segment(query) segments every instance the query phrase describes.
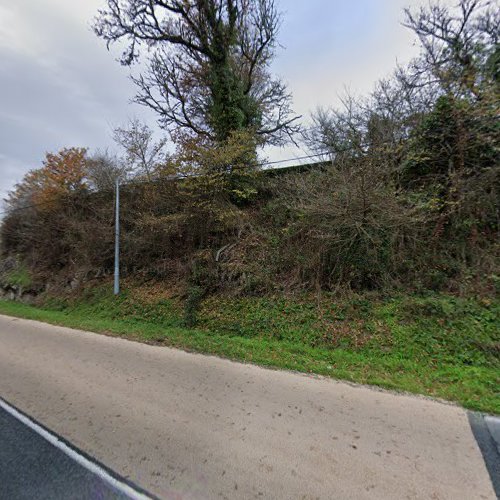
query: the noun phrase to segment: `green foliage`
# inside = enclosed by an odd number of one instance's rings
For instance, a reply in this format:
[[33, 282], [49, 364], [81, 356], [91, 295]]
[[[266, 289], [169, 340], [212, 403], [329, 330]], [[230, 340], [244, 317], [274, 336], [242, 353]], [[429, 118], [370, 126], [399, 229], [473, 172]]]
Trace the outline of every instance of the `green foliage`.
[[402, 166], [403, 174], [401, 179], [405, 184], [424, 183], [438, 183], [444, 188], [448, 185], [453, 175], [457, 173], [468, 177], [479, 174], [484, 169], [495, 166], [497, 156], [495, 141], [498, 136], [499, 124], [491, 114], [489, 103], [482, 101], [472, 103], [465, 99], [457, 99], [449, 95], [444, 95], [438, 98], [432, 110], [424, 116], [423, 120], [413, 131], [409, 143], [408, 152]]
[[0, 260], [0, 287], [7, 287], [5, 288], [13, 287], [25, 289], [30, 288], [33, 284], [33, 279], [30, 271], [24, 262], [20, 261], [17, 257], [7, 257]]
[[259, 108], [259, 104], [253, 95], [245, 92], [244, 82], [238, 73], [237, 61], [233, 61], [229, 58], [225, 58], [222, 62], [214, 64], [210, 72], [211, 100], [207, 112], [210, 124], [215, 133], [218, 142], [222, 144], [229, 140], [233, 133], [243, 130], [258, 129], [261, 125], [261, 112]]
[[[480, 301], [459, 299], [451, 296], [447, 297], [431, 295], [427, 297], [406, 299], [401, 304], [400, 322], [407, 331], [401, 332], [396, 329], [396, 334], [403, 334], [404, 348], [405, 353], [416, 351], [432, 363], [437, 365], [451, 362], [458, 363], [468, 366], [491, 366], [500, 368], [500, 358], [494, 347], [500, 342], [500, 304], [487, 300]], [[404, 349], [402, 343], [400, 349]]]
[[185, 301], [184, 314], [184, 323], [186, 327], [193, 327], [197, 324], [198, 314], [202, 300], [205, 294], [205, 292], [202, 287], [196, 286], [190, 286], [187, 292], [187, 296]]
[[1, 278], [3, 282], [8, 285], [12, 285], [24, 288], [30, 287], [32, 283], [32, 279], [29, 271], [26, 267], [22, 266], [7, 273]]
[[500, 361], [494, 347], [500, 342], [500, 306], [497, 302], [481, 301], [438, 295], [397, 297], [392, 299], [385, 299], [375, 296], [340, 299], [327, 295], [318, 300], [270, 299], [225, 299], [220, 297], [207, 299], [200, 314], [200, 326], [233, 336], [268, 338], [281, 341], [305, 343], [310, 346], [331, 349], [343, 348], [358, 352], [392, 355], [402, 359], [417, 360], [435, 367], [448, 363], [488, 367], [500, 366]]
[[256, 194], [256, 181], [259, 168], [256, 152], [257, 140], [251, 129], [247, 128], [229, 132], [224, 141], [216, 142], [206, 140], [194, 139], [188, 136], [177, 136], [178, 150], [168, 167], [181, 176], [185, 178], [180, 187], [186, 199], [186, 203], [194, 208], [198, 207], [213, 211], [217, 210], [216, 205], [224, 202], [238, 206], [246, 204], [254, 199]]

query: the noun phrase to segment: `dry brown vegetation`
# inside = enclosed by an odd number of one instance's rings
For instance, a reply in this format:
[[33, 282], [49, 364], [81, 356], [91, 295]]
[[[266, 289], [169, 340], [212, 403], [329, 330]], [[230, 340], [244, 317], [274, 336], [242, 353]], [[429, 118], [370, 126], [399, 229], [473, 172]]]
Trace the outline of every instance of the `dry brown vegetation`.
[[252, 130], [234, 131], [220, 144], [178, 134], [177, 152], [169, 157], [162, 152], [164, 142], [155, 143], [149, 130], [134, 122], [131, 129], [118, 131], [128, 164], [119, 164], [109, 155], [88, 156], [83, 149], [69, 149], [47, 157], [44, 167], [28, 174], [7, 199], [8, 212], [1, 229], [3, 256], [17, 258], [28, 270], [35, 283], [82, 281], [111, 274], [113, 266], [113, 201], [112, 180], [118, 173], [127, 179], [122, 188], [122, 264], [123, 275], [168, 282], [183, 290], [193, 311], [204, 295], [219, 291], [236, 295], [259, 295], [306, 290], [445, 290], [457, 293], [497, 293], [500, 280], [498, 267], [499, 203], [498, 125], [499, 61], [497, 14], [478, 1], [463, 0], [457, 14], [436, 8], [408, 15], [407, 23], [422, 41], [422, 55], [407, 68], [399, 68], [392, 78], [379, 83], [367, 99], [346, 98], [342, 109], [318, 111], [304, 139], [311, 149], [324, 155], [325, 160], [307, 169], [277, 173], [260, 171], [256, 151], [259, 142]]

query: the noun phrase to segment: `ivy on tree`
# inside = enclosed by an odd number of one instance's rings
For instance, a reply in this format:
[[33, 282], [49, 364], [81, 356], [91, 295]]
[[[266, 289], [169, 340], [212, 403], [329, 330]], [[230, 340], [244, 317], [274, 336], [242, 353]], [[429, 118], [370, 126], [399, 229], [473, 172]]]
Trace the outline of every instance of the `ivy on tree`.
[[258, 137], [260, 144], [283, 144], [298, 131], [297, 118], [291, 108], [291, 97], [284, 83], [269, 74], [269, 65], [274, 55], [280, 19], [274, 0], [107, 0], [107, 7], [99, 11], [94, 24], [95, 33], [109, 44], [125, 40], [126, 44], [121, 60], [123, 65], [130, 65], [137, 60], [143, 48], [149, 62], [145, 71], [133, 79], [139, 89], [135, 101], [155, 110], [160, 117], [160, 124], [175, 135], [197, 137], [218, 144], [226, 142], [235, 131], [250, 130]]

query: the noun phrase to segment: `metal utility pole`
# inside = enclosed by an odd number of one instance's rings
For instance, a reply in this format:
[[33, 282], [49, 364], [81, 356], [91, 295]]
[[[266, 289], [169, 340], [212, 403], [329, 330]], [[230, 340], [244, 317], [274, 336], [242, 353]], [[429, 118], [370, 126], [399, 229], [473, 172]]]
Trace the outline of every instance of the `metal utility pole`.
[[119, 256], [120, 247], [119, 249], [120, 227], [120, 220], [119, 216], [120, 206], [119, 192], [120, 188], [119, 182], [119, 178], [117, 175], [115, 186], [115, 252], [114, 275], [114, 295], [118, 295], [120, 291], [119, 276]]

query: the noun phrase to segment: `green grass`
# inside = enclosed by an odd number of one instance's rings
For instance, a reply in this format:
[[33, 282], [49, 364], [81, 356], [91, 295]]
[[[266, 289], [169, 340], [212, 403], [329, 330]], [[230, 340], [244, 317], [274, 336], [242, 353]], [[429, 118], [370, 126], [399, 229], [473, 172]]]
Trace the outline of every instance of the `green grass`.
[[26, 268], [22, 267], [19, 267], [6, 274], [3, 278], [4, 282], [10, 285], [14, 285], [19, 286], [25, 288], [31, 286], [32, 282], [31, 276]]
[[373, 296], [356, 296], [341, 301], [325, 294], [320, 300], [305, 296], [299, 299], [269, 298], [236, 298], [210, 297], [202, 303], [196, 328], [184, 328], [182, 302], [157, 296], [145, 298], [132, 289], [116, 299], [105, 288], [94, 288], [75, 298], [45, 300], [43, 307], [34, 307], [15, 302], [0, 301], [0, 313], [149, 342], [157, 343], [263, 365], [325, 375], [340, 379], [438, 397], [459, 403], [467, 408], [500, 415], [500, 303], [483, 300], [463, 299], [445, 295], [382, 297]]

